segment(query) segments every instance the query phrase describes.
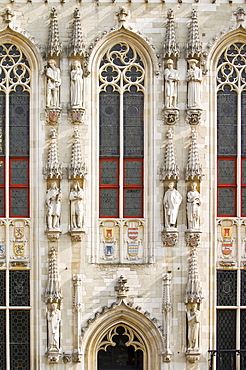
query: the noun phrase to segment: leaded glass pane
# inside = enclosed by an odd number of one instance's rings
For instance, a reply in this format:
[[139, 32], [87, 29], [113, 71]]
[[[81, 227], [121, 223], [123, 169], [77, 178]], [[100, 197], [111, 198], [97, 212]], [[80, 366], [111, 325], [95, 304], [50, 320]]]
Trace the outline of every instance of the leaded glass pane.
[[110, 157], [119, 156], [119, 127], [120, 129], [119, 121], [119, 95], [117, 92], [113, 93], [101, 92], [100, 95], [100, 115], [99, 122], [100, 130], [99, 134], [100, 150], [100, 157]]
[[240, 312], [240, 348], [242, 349], [246, 349], [246, 311], [245, 309], [241, 309]]
[[1, 90], [0, 95], [0, 154], [1, 156], [5, 155], [5, 95]]
[[4, 270], [0, 270], [0, 306], [5, 306], [6, 304], [6, 271]]
[[241, 270], [241, 282], [240, 299], [240, 305], [242, 306], [246, 306], [246, 272], [245, 270]]
[[142, 217], [142, 190], [138, 189], [124, 189], [124, 217]]
[[4, 199], [5, 201], [4, 193], [4, 189], [2, 188], [0, 188], [0, 216], [2, 216], [3, 217], [5, 212], [4, 211], [4, 202], [5, 204]]
[[125, 185], [142, 185], [142, 162], [140, 161], [132, 160], [130, 161], [124, 161], [124, 181]]
[[0, 185], [4, 185], [4, 160], [0, 160]]
[[26, 310], [10, 310], [9, 315], [10, 313], [10, 366], [11, 370], [17, 369], [26, 370], [30, 370], [30, 312]]
[[0, 370], [6, 370], [6, 311], [4, 310], [0, 310]]
[[9, 97], [10, 111], [9, 110], [10, 128], [10, 156], [29, 156], [29, 93], [25, 91], [19, 91], [17, 92], [12, 92]]
[[28, 217], [28, 189], [25, 189], [20, 188], [16, 189], [10, 189], [10, 212], [11, 216], [19, 216]]
[[236, 310], [232, 309], [221, 309], [217, 310], [217, 349], [223, 350], [230, 349], [236, 349]]
[[242, 184], [245, 184], [246, 186], [246, 161], [244, 158], [242, 161]]
[[100, 217], [118, 217], [118, 189], [100, 189]]
[[218, 155], [237, 155], [237, 95], [235, 91], [219, 91], [217, 95], [217, 149]]
[[243, 217], [244, 216], [246, 215], [246, 189], [244, 186], [241, 191], [241, 201], [242, 213], [241, 211]]
[[30, 304], [30, 292], [29, 271], [25, 270], [24, 271], [18, 270], [10, 270], [9, 273], [9, 282], [10, 290], [9, 294], [10, 306], [29, 306]]
[[100, 163], [100, 184], [103, 185], [117, 185], [118, 181], [118, 161], [109, 161], [111, 160], [105, 161], [101, 160]]
[[28, 161], [26, 160], [13, 160], [9, 163], [11, 163], [11, 184], [13, 185], [17, 184], [22, 185], [28, 185]]
[[237, 301], [236, 302], [237, 296], [237, 271], [225, 270], [218, 270], [217, 273], [217, 305], [220, 306], [235, 306]]
[[218, 215], [223, 216], [235, 216], [235, 202], [236, 190], [234, 189], [219, 188], [218, 191]]
[[246, 91], [243, 91], [241, 95], [241, 151], [242, 155], [246, 155]]
[[235, 182], [236, 177], [235, 176], [235, 163], [237, 163], [233, 160], [223, 160], [219, 159], [218, 162], [218, 183], [221, 184], [234, 184]]
[[144, 96], [141, 92], [137, 93], [126, 92], [124, 95], [124, 157], [143, 157], [144, 153], [144, 144], [143, 146], [144, 138], [143, 115], [144, 100]]

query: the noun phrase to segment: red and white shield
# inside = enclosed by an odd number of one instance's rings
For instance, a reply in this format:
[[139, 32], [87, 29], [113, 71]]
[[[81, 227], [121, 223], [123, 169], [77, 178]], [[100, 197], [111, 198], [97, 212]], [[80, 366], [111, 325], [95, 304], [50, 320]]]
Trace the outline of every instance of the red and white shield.
[[232, 252], [232, 242], [230, 241], [231, 242], [227, 241], [229, 242], [222, 242], [222, 253], [225, 255], [230, 255]]
[[131, 239], [136, 239], [138, 236], [138, 228], [128, 228], [128, 237]]

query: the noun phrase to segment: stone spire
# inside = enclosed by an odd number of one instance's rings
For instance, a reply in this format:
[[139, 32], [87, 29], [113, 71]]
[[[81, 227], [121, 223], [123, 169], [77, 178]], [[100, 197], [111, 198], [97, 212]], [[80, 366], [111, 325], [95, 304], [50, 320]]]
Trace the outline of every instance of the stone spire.
[[57, 57], [60, 53], [62, 49], [62, 47], [61, 43], [59, 39], [58, 20], [57, 19], [57, 12], [55, 7], [52, 7], [50, 15], [49, 37], [48, 42], [48, 55], [51, 56], [56, 55]]
[[164, 58], [177, 57], [179, 56], [179, 48], [176, 42], [176, 35], [175, 30], [174, 17], [173, 10], [169, 9], [167, 13], [167, 17], [166, 32], [164, 46]]
[[72, 50], [71, 54], [75, 55], [74, 56], [78, 55], [81, 56], [84, 54], [85, 48], [84, 41], [83, 41], [81, 25], [81, 20], [80, 13], [78, 8], [76, 8], [74, 12], [73, 32], [72, 37]]
[[198, 26], [197, 13], [193, 8], [191, 16], [191, 20], [188, 29], [188, 36], [187, 53], [186, 57], [189, 58], [200, 58], [200, 57], [202, 53], [202, 48], [199, 35], [199, 30]]
[[202, 167], [200, 163], [199, 164], [199, 159], [197, 141], [197, 133], [195, 129], [191, 129], [191, 142], [189, 150], [188, 159], [188, 163], [186, 169], [186, 180], [193, 180], [197, 179], [201, 181], [202, 177], [204, 176], [202, 172]]
[[80, 142], [78, 129], [76, 129], [75, 128], [73, 138], [74, 136], [74, 140], [72, 148], [71, 163], [68, 169], [68, 177], [69, 179], [76, 178], [83, 178], [85, 175], [85, 163], [82, 162], [82, 158]]
[[199, 275], [198, 274], [197, 255], [197, 251], [195, 247], [190, 250], [189, 263], [189, 268], [188, 279], [186, 287], [185, 296], [185, 302], [186, 304], [190, 302], [202, 303], [201, 302], [203, 298], [202, 295], [202, 291], [200, 283]]
[[164, 166], [162, 167], [160, 172], [161, 180], [166, 180], [171, 178], [178, 179], [179, 179], [179, 171], [178, 167], [176, 163], [176, 158], [174, 146], [173, 141], [173, 129], [171, 128], [167, 130], [167, 135], [168, 141], [166, 147], [165, 159]]
[[48, 161], [45, 167], [44, 172], [46, 179], [58, 178], [62, 178], [62, 166], [59, 162], [58, 146], [57, 141], [57, 134], [56, 129], [52, 128], [50, 131], [50, 135], [51, 139], [49, 146], [48, 159]]
[[59, 285], [58, 277], [57, 260], [57, 252], [55, 248], [52, 248], [49, 254], [49, 263], [48, 278], [48, 282], [47, 287], [45, 293], [45, 301], [46, 303], [50, 302], [51, 303], [55, 302], [59, 302], [63, 299]]

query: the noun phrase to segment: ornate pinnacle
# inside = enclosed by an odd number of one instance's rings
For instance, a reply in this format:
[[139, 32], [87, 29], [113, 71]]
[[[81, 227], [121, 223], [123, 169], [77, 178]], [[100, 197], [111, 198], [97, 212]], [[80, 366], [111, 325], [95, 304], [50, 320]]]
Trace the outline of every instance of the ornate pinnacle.
[[163, 276], [163, 303], [162, 305], [163, 311], [167, 311], [166, 312], [170, 311], [172, 307], [171, 296], [171, 277], [168, 273]]
[[118, 285], [115, 286], [115, 291], [117, 291], [117, 296], [119, 299], [123, 299], [127, 297], [127, 292], [129, 291], [129, 287], [127, 285], [126, 287], [127, 279], [125, 278], [121, 275], [118, 279]]
[[59, 55], [62, 49], [62, 45], [60, 41], [59, 40], [59, 32], [58, 27], [57, 12], [55, 7], [52, 7], [50, 15], [50, 25], [49, 30], [48, 49], [48, 53], [50, 56], [55, 55]]
[[169, 178], [179, 179], [179, 170], [176, 161], [175, 151], [173, 141], [173, 129], [171, 128], [167, 130], [167, 135], [168, 141], [166, 147], [166, 149], [164, 165], [161, 169], [160, 173], [161, 179], [162, 180], [171, 179]]
[[116, 16], [118, 17], [119, 24], [119, 28], [123, 26], [126, 21], [128, 16], [129, 16], [129, 11], [123, 6], [119, 9], [120, 10], [116, 12]]
[[202, 295], [202, 291], [201, 287], [198, 273], [197, 258], [197, 252], [196, 248], [192, 248], [190, 251], [189, 262], [189, 268], [188, 279], [186, 287], [185, 296], [185, 303], [194, 302], [201, 303], [202, 299], [203, 299]]
[[58, 277], [57, 262], [57, 252], [55, 248], [52, 248], [49, 254], [49, 263], [48, 278], [48, 282], [47, 287], [45, 293], [45, 301], [46, 303], [51, 302], [58, 302], [62, 300], [63, 299], [59, 285]]
[[78, 129], [74, 129], [74, 140], [72, 148], [71, 163], [68, 169], [68, 177], [69, 179], [74, 178], [82, 178], [86, 175], [85, 168], [85, 163], [82, 162], [82, 157], [80, 143], [79, 134]]
[[186, 169], [186, 180], [193, 180], [197, 179], [201, 181], [202, 177], [204, 176], [202, 172], [202, 167], [199, 161], [198, 149], [197, 142], [197, 133], [195, 129], [191, 129], [191, 142], [189, 150], [188, 159], [188, 163]]
[[73, 32], [72, 37], [72, 53], [75, 57], [77, 55], [81, 56], [84, 54], [85, 48], [85, 47], [82, 36], [81, 23], [80, 13], [78, 8], [76, 8], [74, 12]]
[[58, 146], [57, 141], [57, 134], [56, 129], [52, 128], [50, 131], [50, 135], [51, 139], [49, 147], [48, 157], [48, 161], [46, 166], [45, 167], [44, 174], [46, 178], [47, 179], [58, 178], [62, 178], [62, 166], [59, 162]]
[[191, 15], [191, 20], [188, 29], [188, 35], [187, 54], [187, 58], [192, 58], [196, 57], [198, 58], [200, 57], [202, 52], [202, 48], [199, 35], [199, 31], [197, 18], [197, 14], [196, 10], [193, 9]]
[[175, 29], [174, 19], [173, 10], [171, 9], [169, 9], [167, 15], [168, 21], [167, 19], [166, 32], [164, 46], [164, 58], [170, 58], [171, 56], [176, 57], [180, 56], [179, 55], [179, 48], [176, 42], [176, 38]]
[[3, 13], [1, 15], [3, 19], [3, 20], [5, 23], [9, 23], [11, 22], [13, 17], [14, 17], [14, 14], [8, 6]]

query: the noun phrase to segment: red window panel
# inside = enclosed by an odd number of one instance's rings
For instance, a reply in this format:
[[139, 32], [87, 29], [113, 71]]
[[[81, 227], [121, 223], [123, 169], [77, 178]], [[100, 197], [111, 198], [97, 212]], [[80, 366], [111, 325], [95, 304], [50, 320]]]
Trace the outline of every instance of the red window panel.
[[236, 167], [236, 157], [219, 157], [217, 162], [218, 168], [217, 167], [218, 181], [217, 187], [218, 203], [218, 216], [221, 217], [227, 216], [230, 217], [236, 216], [236, 197], [237, 191], [236, 174], [237, 176]]
[[0, 157], [0, 217], [5, 217], [5, 159], [4, 157]]
[[109, 218], [107, 217], [118, 218], [119, 216], [119, 158], [100, 158], [100, 162], [99, 175], [100, 179], [99, 192], [99, 199], [100, 217], [103, 218]]
[[143, 158], [125, 158], [124, 161], [124, 201], [123, 218], [143, 218]]
[[10, 217], [29, 217], [29, 158], [22, 158], [18, 157], [16, 158], [11, 158], [10, 161], [9, 197], [10, 199]]

